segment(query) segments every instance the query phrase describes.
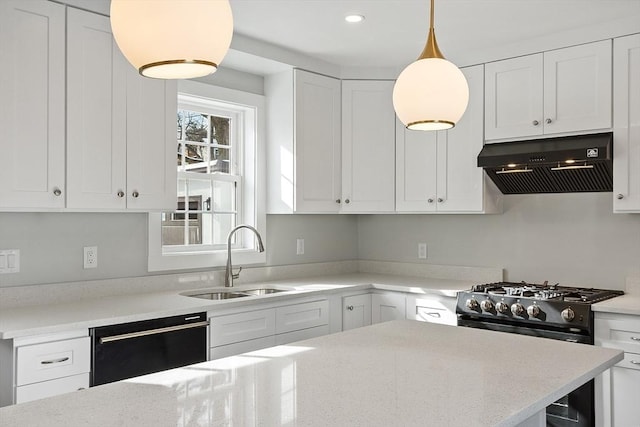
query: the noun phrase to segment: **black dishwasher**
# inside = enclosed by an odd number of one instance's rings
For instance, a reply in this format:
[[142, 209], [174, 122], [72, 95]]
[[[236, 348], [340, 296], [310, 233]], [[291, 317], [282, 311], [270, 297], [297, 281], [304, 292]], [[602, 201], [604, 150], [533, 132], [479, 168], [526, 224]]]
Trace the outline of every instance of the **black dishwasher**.
[[90, 332], [92, 343], [91, 387], [137, 376], [205, 361], [207, 357], [207, 320], [205, 312], [92, 328]]

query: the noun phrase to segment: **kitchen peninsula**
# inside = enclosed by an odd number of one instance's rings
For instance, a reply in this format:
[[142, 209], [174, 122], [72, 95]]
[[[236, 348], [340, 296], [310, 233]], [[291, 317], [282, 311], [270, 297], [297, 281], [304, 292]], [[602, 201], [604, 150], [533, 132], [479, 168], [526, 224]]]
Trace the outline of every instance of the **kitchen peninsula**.
[[622, 360], [622, 351], [573, 343], [467, 328], [400, 320], [357, 329], [245, 354], [166, 371], [50, 398], [7, 407], [0, 409], [0, 421], [3, 426], [185, 426], [189, 425], [344, 426], [436, 425], [443, 426], [544, 426], [544, 407]]

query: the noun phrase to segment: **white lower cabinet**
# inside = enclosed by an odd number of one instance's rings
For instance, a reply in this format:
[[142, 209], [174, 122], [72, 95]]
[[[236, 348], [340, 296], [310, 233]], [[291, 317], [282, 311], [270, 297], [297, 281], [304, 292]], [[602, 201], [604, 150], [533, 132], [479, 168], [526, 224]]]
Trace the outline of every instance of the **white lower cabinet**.
[[214, 312], [209, 313], [210, 331], [210, 346], [209, 359], [211, 360], [257, 350], [273, 346], [315, 337], [329, 333], [329, 307], [326, 299], [311, 301], [302, 301], [281, 305], [259, 306], [252, 310], [218, 315]]
[[372, 296], [369, 292], [365, 294], [347, 296], [342, 299], [343, 314], [342, 321], [342, 331], [371, 325], [372, 321]]
[[371, 322], [372, 324], [396, 320], [406, 319], [406, 298], [404, 293], [374, 293], [372, 296], [372, 313]]
[[69, 392], [89, 387], [89, 376], [91, 361], [91, 346], [88, 331], [74, 331], [48, 335], [4, 340], [0, 341], [0, 407], [16, 403], [20, 403]]
[[640, 394], [640, 316], [606, 313], [595, 313], [595, 344], [600, 346], [624, 350], [624, 359], [596, 379], [596, 425], [604, 427], [615, 427], [638, 426], [640, 422], [640, 407], [638, 398]]
[[456, 306], [456, 298], [440, 295], [430, 294], [417, 296], [413, 295], [408, 296], [406, 305], [407, 313], [407, 319], [422, 321], [432, 323], [436, 323], [457, 326], [457, 317], [455, 312]]

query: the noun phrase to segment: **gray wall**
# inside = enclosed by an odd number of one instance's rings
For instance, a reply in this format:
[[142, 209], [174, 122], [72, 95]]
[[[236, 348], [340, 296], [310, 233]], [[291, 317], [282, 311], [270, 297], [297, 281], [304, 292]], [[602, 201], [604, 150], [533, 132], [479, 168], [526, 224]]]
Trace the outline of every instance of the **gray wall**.
[[[627, 276], [640, 276], [640, 214], [612, 214], [611, 193], [589, 194], [506, 196], [504, 215], [270, 215], [267, 219], [267, 265], [278, 265], [359, 259], [438, 264], [504, 267], [509, 280], [548, 281], [574, 285], [622, 289]], [[147, 276], [147, 216], [139, 213], [0, 213], [0, 249], [21, 249], [21, 273], [0, 275], [0, 286], [52, 283], [109, 278]], [[98, 246], [98, 268], [85, 270], [82, 265], [83, 246]], [[420, 241], [428, 243], [428, 259], [417, 259], [417, 245]], [[305, 255], [296, 255], [296, 238], [305, 238]]]
[[[0, 249], [19, 249], [21, 253], [21, 273], [0, 275], [0, 286], [24, 285], [141, 276], [148, 275], [147, 268], [147, 215], [142, 213], [0, 213]], [[357, 259], [357, 220], [356, 216], [314, 215], [310, 216], [268, 216], [266, 240], [267, 252], [267, 265], [277, 265]], [[83, 269], [83, 246], [98, 246], [98, 267], [94, 269]], [[296, 238], [305, 238], [305, 255], [296, 255]]]
[[[640, 276], [640, 214], [612, 214], [612, 193], [505, 196], [505, 212], [501, 215], [378, 215], [360, 216], [358, 223], [359, 259], [411, 262], [423, 262], [437, 264], [504, 267], [507, 280], [545, 281], [570, 285], [623, 289], [627, 276]], [[417, 260], [417, 246], [420, 241], [428, 244], [428, 260]]]

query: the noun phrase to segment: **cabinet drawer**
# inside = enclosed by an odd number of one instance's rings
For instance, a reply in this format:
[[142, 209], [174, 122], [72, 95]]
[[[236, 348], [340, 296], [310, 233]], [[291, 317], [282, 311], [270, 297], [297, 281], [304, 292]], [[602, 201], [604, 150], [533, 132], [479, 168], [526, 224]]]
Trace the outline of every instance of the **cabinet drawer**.
[[75, 375], [68, 377], [47, 381], [16, 387], [16, 404], [32, 401], [78, 390], [89, 388], [89, 372], [81, 374]]
[[409, 318], [420, 321], [451, 325], [457, 325], [457, 317], [455, 313], [456, 298], [440, 297], [435, 296], [427, 298], [416, 298], [410, 302], [407, 308]]
[[597, 312], [595, 322], [595, 335], [596, 343], [603, 346], [621, 349], [627, 352], [640, 354], [640, 316], [612, 314], [601, 315]]
[[276, 333], [283, 333], [320, 326], [328, 324], [328, 302], [324, 300], [276, 308]]
[[632, 369], [640, 371], [640, 354], [634, 353], [628, 353], [624, 352], [624, 359], [614, 366], [618, 367]]
[[253, 339], [260, 338], [275, 334], [275, 309], [260, 310], [210, 318], [210, 347], [215, 347]]
[[18, 386], [70, 376], [90, 372], [90, 337], [72, 339], [17, 347], [16, 352], [17, 356], [16, 369], [16, 385]]

